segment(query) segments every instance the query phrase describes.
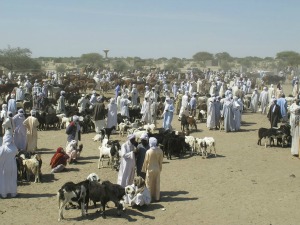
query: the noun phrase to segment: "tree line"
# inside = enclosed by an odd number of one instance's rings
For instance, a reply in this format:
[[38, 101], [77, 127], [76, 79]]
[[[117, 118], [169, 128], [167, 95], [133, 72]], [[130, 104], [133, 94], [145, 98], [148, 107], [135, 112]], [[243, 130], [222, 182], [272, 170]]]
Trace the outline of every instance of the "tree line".
[[71, 65], [75, 68], [83, 68], [87, 66], [95, 68], [105, 68], [123, 72], [130, 70], [143, 70], [147, 69], [160, 68], [164, 70], [173, 71], [177, 72], [186, 66], [190, 66], [194, 68], [203, 68], [207, 67], [207, 62], [209, 61], [223, 70], [227, 71], [242, 66], [249, 69], [253, 68], [270, 69], [276, 69], [280, 70], [287, 67], [292, 67], [297, 68], [300, 63], [300, 54], [294, 51], [284, 51], [277, 53], [275, 57], [268, 57], [262, 58], [253, 56], [249, 56], [241, 58], [234, 57], [226, 52], [222, 52], [214, 54], [207, 52], [198, 52], [193, 55], [191, 59], [173, 57], [171, 58], [162, 57], [157, 59], [143, 59], [139, 57], [118, 57], [105, 59], [100, 53], [91, 53], [83, 54], [79, 57], [46, 57], [32, 58], [32, 52], [27, 48], [13, 47], [9, 46], [4, 49], [0, 49], [0, 65], [11, 71], [21, 71], [26, 72], [37, 71], [41, 71], [46, 61], [57, 64], [56, 69], [59, 72], [65, 72], [67, 68], [66, 64]]

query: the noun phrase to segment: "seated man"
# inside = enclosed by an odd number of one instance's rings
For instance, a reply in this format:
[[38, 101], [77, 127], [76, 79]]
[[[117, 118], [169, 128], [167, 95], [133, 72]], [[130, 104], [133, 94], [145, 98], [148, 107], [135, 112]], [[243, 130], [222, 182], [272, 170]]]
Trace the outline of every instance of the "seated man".
[[135, 177], [134, 179], [134, 183], [125, 187], [125, 194], [126, 192], [125, 199], [125, 203], [129, 204], [131, 206], [137, 205], [140, 206], [145, 205], [149, 205], [151, 202], [151, 197], [149, 189], [147, 188], [145, 184], [145, 180], [141, 177]]
[[64, 151], [62, 147], [59, 147], [54, 155], [51, 160], [50, 163], [51, 169], [52, 167], [51, 173], [55, 173], [60, 172], [64, 170], [67, 164], [67, 159], [68, 161], [69, 157]]

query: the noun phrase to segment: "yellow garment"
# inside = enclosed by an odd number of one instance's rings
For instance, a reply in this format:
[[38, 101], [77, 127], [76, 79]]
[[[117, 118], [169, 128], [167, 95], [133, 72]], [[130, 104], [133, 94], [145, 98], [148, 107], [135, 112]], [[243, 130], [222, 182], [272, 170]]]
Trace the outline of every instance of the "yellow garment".
[[38, 137], [37, 132], [37, 128], [39, 125], [38, 119], [32, 116], [29, 116], [28, 118], [24, 120], [23, 124], [24, 124], [27, 130], [27, 142], [26, 151], [33, 152], [37, 149], [37, 139]]
[[146, 172], [146, 185], [149, 190], [150, 190], [151, 198], [152, 200], [156, 200], [156, 201], [160, 200], [160, 174], [162, 170], [163, 155], [163, 151], [159, 148], [158, 147], [154, 148], [150, 148], [146, 153], [144, 163], [142, 168], [142, 172]]

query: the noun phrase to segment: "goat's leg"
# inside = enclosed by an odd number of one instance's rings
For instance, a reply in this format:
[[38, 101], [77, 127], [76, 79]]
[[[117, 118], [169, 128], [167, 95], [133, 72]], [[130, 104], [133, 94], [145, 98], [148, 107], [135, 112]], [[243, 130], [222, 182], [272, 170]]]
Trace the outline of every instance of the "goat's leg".
[[100, 167], [101, 155], [99, 156], [98, 165], [98, 169], [100, 169]]
[[68, 201], [62, 201], [64, 202], [60, 201], [59, 204], [59, 217], [58, 221], [60, 221], [64, 219], [63, 212], [65, 206], [67, 202]]
[[85, 204], [82, 200], [80, 203], [81, 211], [81, 215], [83, 218], [86, 214], [85, 208]]

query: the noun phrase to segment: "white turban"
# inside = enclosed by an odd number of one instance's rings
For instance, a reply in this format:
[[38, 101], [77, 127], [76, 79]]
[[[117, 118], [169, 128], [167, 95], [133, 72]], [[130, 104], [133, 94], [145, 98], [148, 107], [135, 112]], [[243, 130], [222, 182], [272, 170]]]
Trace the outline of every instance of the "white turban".
[[13, 139], [12, 135], [10, 134], [5, 134], [3, 137], [3, 145], [10, 145], [8, 144], [12, 143]]
[[24, 114], [24, 110], [23, 109], [19, 109], [18, 112], [18, 113], [23, 114]]
[[143, 140], [148, 140], [148, 136], [147, 133], [144, 133], [142, 134], [140, 139]]
[[130, 140], [135, 138], [135, 134], [132, 134], [128, 135], [127, 139]]
[[32, 109], [30, 113], [31, 113], [31, 116], [36, 115], [36, 110], [34, 109]]
[[157, 145], [157, 139], [153, 137], [150, 137], [149, 139], [149, 143], [150, 149], [152, 147], [156, 147]]
[[72, 121], [78, 121], [79, 119], [80, 118], [76, 115], [74, 115], [72, 119], [74, 120]]

